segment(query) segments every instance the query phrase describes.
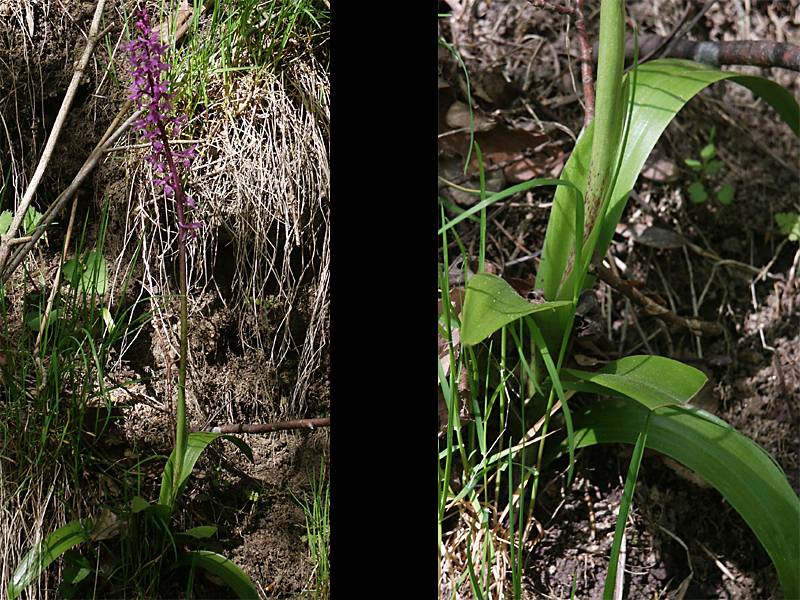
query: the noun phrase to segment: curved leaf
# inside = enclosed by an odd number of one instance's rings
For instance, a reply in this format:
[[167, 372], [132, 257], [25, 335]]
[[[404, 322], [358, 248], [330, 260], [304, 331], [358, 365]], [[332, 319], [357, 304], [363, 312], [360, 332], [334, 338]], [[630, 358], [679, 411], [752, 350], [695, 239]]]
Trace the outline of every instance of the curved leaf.
[[460, 340], [464, 345], [475, 345], [505, 325], [522, 317], [536, 312], [551, 311], [563, 306], [572, 305], [571, 301], [548, 302], [535, 304], [520, 296], [504, 279], [484, 272], [471, 277], [467, 286], [461, 320]]
[[[601, 229], [595, 253], [604, 254], [627, 201], [627, 197], [652, 149], [671, 120], [690, 99], [710, 84], [723, 80], [730, 80], [747, 87], [770, 103], [796, 134], [800, 135], [800, 108], [790, 93], [778, 84], [762, 78], [721, 71], [715, 68], [680, 59], [660, 59], [639, 65], [629, 136], [624, 152], [622, 164]], [[575, 207], [567, 188], [559, 187], [556, 192], [547, 231], [539, 270], [537, 274], [536, 287], [543, 289], [548, 300], [557, 300], [570, 297], [574, 286], [569, 279], [559, 291], [559, 285], [574, 244]], [[593, 136], [593, 126], [591, 123], [581, 134], [559, 179], [571, 181], [584, 194]], [[584, 256], [584, 265], [591, 260], [591, 256]]]
[[176, 534], [176, 536], [185, 536], [196, 539], [203, 539], [211, 537], [217, 533], [217, 527], [210, 525], [204, 525], [202, 526], [198, 526]]
[[198, 459], [207, 446], [216, 439], [221, 438], [229, 440], [241, 450], [249, 460], [253, 462], [252, 449], [241, 439], [232, 435], [209, 432], [196, 432], [188, 434], [187, 447], [177, 488], [172, 495], [172, 484], [175, 465], [175, 450], [172, 451], [164, 468], [159, 498], [159, 504], [171, 506], [174, 510], [175, 502], [182, 492], [188, 479], [191, 474]]
[[[646, 445], [676, 460], [696, 473], [717, 489], [752, 529], [776, 567], [786, 598], [800, 598], [800, 571], [797, 567], [797, 558], [800, 554], [800, 501], [780, 468], [768, 453], [722, 420], [694, 407], [673, 407], [656, 408], [651, 414]], [[611, 399], [597, 403], [575, 416], [575, 440], [578, 448], [601, 443], [634, 443], [644, 426], [649, 411], [637, 402], [627, 399]], [[559, 450], [566, 451], [566, 440]]]
[[608, 363], [599, 370], [594, 372], [564, 368], [563, 372], [576, 378], [619, 393], [637, 401], [651, 410], [665, 406], [685, 404], [705, 385], [707, 378], [702, 371], [678, 361], [656, 355], [633, 355]]
[[8, 600], [15, 600], [29, 584], [39, 577], [42, 572], [54, 561], [76, 545], [90, 540], [90, 533], [81, 521], [77, 520], [69, 523], [50, 534], [38, 545], [30, 550], [24, 557], [12, 575], [7, 587]]
[[248, 576], [231, 561], [225, 557], [214, 552], [202, 550], [196, 550], [185, 553], [179, 564], [201, 568], [219, 578], [241, 599], [248, 599], [258, 600], [259, 596], [254, 584]]

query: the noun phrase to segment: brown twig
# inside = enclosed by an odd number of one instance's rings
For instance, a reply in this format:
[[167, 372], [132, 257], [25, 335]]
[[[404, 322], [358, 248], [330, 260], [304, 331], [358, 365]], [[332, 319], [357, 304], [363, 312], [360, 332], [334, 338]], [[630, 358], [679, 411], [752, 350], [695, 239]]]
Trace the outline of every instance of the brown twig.
[[642, 57], [639, 62], [644, 62], [663, 51], [663, 55], [667, 56], [673, 44], [675, 39], [688, 34], [705, 14], [718, 0], [708, 0], [705, 4], [694, 16], [690, 22], [686, 25], [691, 9], [691, 5], [688, 5], [682, 17], [669, 34], [661, 39], [658, 45], [653, 47], [649, 52], [640, 52], [638, 56]]
[[584, 122], [585, 128], [593, 120], [595, 104], [594, 99], [593, 60], [592, 48], [588, 40], [583, 9], [584, 0], [577, 0], [575, 8], [576, 22], [581, 58], [581, 72], [584, 96], [584, 103], [585, 107]]
[[[711, 66], [732, 65], [745, 65], [771, 68], [775, 66], [800, 72], [800, 46], [772, 41], [726, 41], [722, 42], [675, 39], [664, 51], [661, 56], [673, 58], [683, 58]], [[640, 37], [639, 53], [655, 55], [666, 39], [656, 35], [644, 35]], [[633, 60], [633, 40], [627, 40], [625, 54], [627, 60]]]
[[698, 319], [681, 317], [675, 314], [665, 307], [657, 303], [631, 284], [618, 277], [609, 269], [601, 265], [597, 265], [593, 268], [600, 279], [629, 298], [642, 306], [647, 314], [658, 318], [668, 323], [688, 329], [695, 335], [719, 336], [724, 332], [719, 324]]
[[71, 237], [76, 215], [77, 203], [77, 194], [74, 198], [70, 213], [70, 216], [63, 246], [61, 261], [59, 263], [56, 270], [56, 274], [44, 313], [41, 318], [39, 330], [34, 346], [34, 354], [38, 355], [38, 352], [44, 332], [52, 310], [55, 298], [58, 292], [60, 285], [63, 265], [66, 263]]
[[12, 256], [0, 277], [0, 281], [6, 282], [45, 231], [46, 227], [54, 221], [60, 212], [77, 191], [81, 184], [96, 166], [104, 153], [106, 148], [111, 146], [133, 122], [139, 115], [141, 111], [137, 111], [126, 120], [116, 131], [112, 131], [111, 135], [105, 135], [102, 141], [96, 146], [72, 181], [69, 187], [61, 193], [55, 201], [42, 216], [36, 229], [25, 244]]
[[276, 431], [300, 429], [314, 429], [320, 427], [330, 427], [330, 417], [325, 418], [317, 418], [296, 420], [261, 424], [230, 424], [214, 427], [210, 430], [215, 433], [266, 433]]

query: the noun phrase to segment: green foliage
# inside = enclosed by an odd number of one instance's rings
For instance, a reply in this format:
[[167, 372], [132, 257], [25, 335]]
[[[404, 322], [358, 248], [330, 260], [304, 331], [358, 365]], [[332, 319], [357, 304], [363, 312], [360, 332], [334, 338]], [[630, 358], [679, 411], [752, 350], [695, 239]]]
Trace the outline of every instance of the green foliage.
[[568, 301], [533, 303], [523, 298], [502, 278], [486, 273], [481, 273], [472, 277], [468, 283], [462, 317], [461, 340], [464, 345], [475, 345], [502, 327], [525, 316], [538, 312], [551, 311], [571, 305]]
[[317, 478], [310, 475], [311, 491], [311, 499], [306, 496], [303, 500], [292, 494], [295, 499], [302, 508], [305, 515], [306, 527], [306, 533], [305, 540], [308, 545], [311, 561], [314, 566], [314, 576], [315, 580], [314, 597], [320, 600], [329, 599], [330, 591], [330, 567], [329, 563], [330, 545], [330, 484], [327, 476], [324, 457], [323, 456]]
[[235, 593], [238, 598], [245, 600], [259, 600], [259, 594], [249, 577], [231, 561], [225, 557], [214, 552], [203, 550], [191, 550], [181, 557], [179, 564], [193, 568], [198, 567], [219, 578]]
[[[628, 195], [656, 143], [669, 123], [690, 99], [712, 83], [727, 80], [743, 85], [759, 95], [771, 105], [796, 134], [800, 133], [800, 107], [788, 91], [776, 83], [757, 77], [740, 75], [733, 72], [723, 72], [711, 67], [680, 59], [658, 59], [638, 66], [634, 103], [627, 103], [631, 110], [630, 137], [622, 152], [621, 166], [613, 188], [594, 252], [594, 256], [604, 255], [627, 202]], [[548, 226], [535, 287], [543, 289], [547, 300], [571, 299], [574, 288], [572, 281], [573, 273], [562, 285], [562, 281], [574, 244], [575, 201], [567, 188], [560, 187], [556, 192]], [[584, 192], [591, 153], [594, 127], [591, 123], [581, 134], [560, 177]], [[584, 273], [592, 257], [584, 255], [586, 265], [577, 272]], [[632, 72], [625, 77], [632, 78]]]
[[[218, 530], [213, 526], [203, 525], [177, 532], [172, 530], [171, 519], [178, 499], [183, 490], [197, 460], [208, 444], [221, 437], [233, 442], [252, 461], [253, 457], [251, 448], [237, 437], [220, 434], [200, 432], [189, 435], [187, 452], [177, 490], [173, 493], [172, 485], [175, 462], [175, 450], [166, 463], [162, 479], [162, 490], [158, 503], [151, 503], [139, 496], [134, 496], [128, 509], [118, 514], [105, 510], [97, 520], [74, 521], [57, 530], [28, 552], [14, 573], [8, 599], [13, 600], [57, 558], [79, 544], [96, 542], [121, 537], [120, 543], [130, 542], [150, 550], [143, 555], [143, 564], [158, 564], [163, 556], [168, 562], [171, 556], [176, 559], [172, 566], [185, 565], [202, 568], [221, 578], [240, 598], [257, 598], [253, 584], [246, 575], [227, 559], [213, 552], [186, 550], [176, 556], [166, 548], [180, 541], [182, 545], [212, 537]], [[112, 576], [114, 572], [95, 571], [94, 567], [77, 555], [71, 558], [77, 570], [68, 570], [61, 584], [67, 594], [77, 593], [78, 586], [88, 575], [87, 568], [99, 578]], [[154, 538], [140, 539], [142, 526], [161, 533]], [[149, 527], [142, 520], [152, 522]]]
[[12, 575], [8, 587], [8, 600], [15, 600], [31, 582], [38, 578], [39, 574], [60, 556], [75, 546], [90, 540], [90, 528], [80, 521], [73, 521], [58, 529], [43, 539], [41, 543], [32, 548], [22, 559]]
[[[670, 457], [692, 470], [716, 488], [752, 529], [774, 563], [786, 598], [800, 598], [800, 572], [797, 568], [797, 558], [800, 554], [800, 501], [780, 468], [771, 456], [755, 443], [739, 433], [724, 421], [702, 410], [689, 406], [667, 406], [650, 411], [639, 403], [625, 398], [616, 398], [595, 403], [575, 416], [577, 446], [581, 448], [603, 443], [635, 443], [649, 416], [646, 446]], [[564, 441], [561, 452], [566, 450]]]
[[65, 281], [83, 293], [89, 295], [94, 294], [100, 296], [104, 294], [107, 286], [108, 272], [107, 264], [101, 252], [95, 249], [86, 253], [82, 257], [69, 259], [62, 265], [62, 272]]
[[[707, 381], [707, 377], [698, 369], [674, 360], [659, 356], [645, 355], [635, 355], [610, 362], [597, 371], [591, 372], [575, 369], [563, 369], [563, 373], [585, 383], [594, 384], [588, 387], [578, 385], [573, 389], [582, 389], [605, 395], [620, 394], [637, 401], [652, 410], [665, 406], [685, 404], [696, 395]], [[565, 386], [570, 387], [569, 381]]]
[[[664, 129], [690, 98], [712, 83], [728, 79], [747, 87], [769, 102], [796, 133], [800, 133], [800, 107], [788, 91], [765, 79], [726, 72], [683, 60], [665, 59], [643, 64], [629, 73], [623, 82], [607, 82], [608, 95], [598, 94], [597, 118], [582, 133], [558, 181], [535, 287], [544, 291], [544, 301], [531, 302], [494, 275], [478, 274], [469, 280], [461, 316], [461, 353], [453, 348], [451, 304], [444, 301], [442, 329], [447, 345], [447, 372], [440, 361], [438, 378], [448, 414], [440, 506], [440, 528], [446, 503], [467, 497], [490, 539], [490, 468], [497, 469], [494, 493], [499, 495], [501, 472], [507, 470], [509, 524], [520, 518], [510, 533], [512, 550], [519, 561], [515, 538], [526, 527], [523, 518], [527, 492], [532, 488], [527, 514], [532, 517], [553, 401], [558, 396], [568, 432], [562, 447], [570, 452], [570, 474], [574, 446], [589, 445], [595, 422], [618, 434], [616, 441], [637, 444], [626, 481], [605, 593], [608, 598], [613, 591], [617, 556], [645, 445], [663, 452], [708, 477], [754, 530], [775, 564], [787, 597], [799, 594], [797, 577], [788, 566], [798, 554], [797, 526], [798, 500], [785, 477], [763, 450], [720, 421], [687, 405], [707, 380], [699, 370], [658, 356], [631, 356], [609, 364], [595, 372], [563, 368], [580, 291], [585, 287], [591, 262], [604, 255], [640, 170]], [[573, 429], [567, 403], [570, 393], [580, 390], [620, 398], [626, 409], [607, 413], [587, 408]], [[505, 438], [487, 439], [487, 422], [494, 409], [502, 432], [507, 430], [507, 417], [524, 433], [531, 425], [525, 414], [527, 406], [544, 415], [532, 441], [526, 436], [519, 443], [505, 447]], [[444, 262], [441, 297], [449, 300], [447, 230], [481, 210], [481, 228], [485, 227], [487, 199], [441, 227]], [[722, 168], [712, 138], [686, 166], [704, 177], [716, 177]], [[768, 516], [758, 513], [754, 499], [765, 485], [774, 493]], [[476, 595], [489, 592], [471, 563], [466, 574]], [[618, 0], [603, 0], [601, 10], [616, 14], [614, 27], [622, 27]], [[470, 398], [460, 400], [471, 409], [472, 421], [461, 423], [458, 399], [463, 392]], [[464, 480], [452, 485], [454, 453], [460, 457]], [[735, 190], [723, 186], [715, 194], [722, 204], [731, 203]], [[706, 200], [709, 194], [698, 177], [693, 198]], [[614, 68], [604, 67], [601, 51], [599, 77], [616, 77]], [[507, 389], [515, 379], [521, 382], [526, 376], [533, 386]], [[608, 103], [620, 85], [625, 102]], [[517, 563], [512, 568], [517, 598], [520, 591]], [[501, 335], [480, 346], [476, 345], [500, 329]], [[619, 37], [619, 29], [607, 35], [613, 41]], [[538, 454], [528, 452], [538, 442]], [[590, 179], [596, 188], [586, 189]]]
[[186, 454], [183, 461], [180, 477], [175, 480], [174, 473], [177, 462], [174, 448], [168, 459], [163, 472], [159, 498], [159, 504], [167, 506], [174, 510], [177, 499], [181, 495], [199, 457], [209, 444], [217, 439], [222, 438], [234, 443], [252, 463], [253, 459], [252, 449], [242, 440], [236, 436], [209, 432], [195, 432], [188, 435]]
[[[706, 186], [713, 178], [719, 174], [723, 166], [722, 161], [715, 159], [717, 152], [714, 140], [716, 131], [713, 126], [708, 137], [707, 144], [700, 150], [700, 160], [688, 158], [683, 161], [694, 173], [694, 179], [687, 189], [691, 202], [697, 204], [705, 202], [710, 196]], [[729, 183], [724, 183], [716, 189], [716, 199], [723, 205], [729, 205], [733, 200], [735, 192], [734, 186]]]
[[796, 242], [800, 241], [800, 214], [796, 213], [777, 213], [775, 216], [775, 220], [782, 233], [787, 236], [789, 240]]
[[[42, 216], [42, 214], [32, 206], [29, 206], [23, 218], [22, 225], [25, 235], [31, 235], [35, 229]], [[9, 210], [5, 210], [0, 213], [0, 234], [6, 234], [13, 219], [13, 212]]]

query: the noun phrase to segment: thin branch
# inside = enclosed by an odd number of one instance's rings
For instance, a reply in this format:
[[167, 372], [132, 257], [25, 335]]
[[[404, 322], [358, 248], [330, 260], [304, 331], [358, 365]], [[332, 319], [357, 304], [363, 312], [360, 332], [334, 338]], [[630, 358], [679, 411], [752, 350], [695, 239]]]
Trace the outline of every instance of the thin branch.
[[[777, 67], [800, 72], [800, 46], [772, 41], [727, 41], [721, 42], [678, 39], [672, 42], [660, 56], [687, 59], [711, 66], [732, 65], [744, 65], [770, 68]], [[645, 35], [640, 38], [640, 52], [644, 51], [648, 54], [655, 55], [666, 39], [656, 35]], [[633, 43], [629, 39], [626, 45], [626, 60], [631, 60], [633, 56]]]
[[326, 418], [314, 418], [262, 424], [230, 424], [213, 427], [211, 431], [217, 433], [266, 433], [276, 431], [300, 429], [314, 429], [320, 427], [330, 427], [330, 417]]
[[51, 158], [68, 113], [74, 100], [78, 87], [96, 44], [99, 38], [98, 34], [101, 19], [106, 0], [98, 0], [83, 55], [76, 66], [75, 70], [37, 166], [9, 227], [6, 234], [0, 236], [0, 270], [4, 267], [9, 255], [10, 249], [9, 241], [15, 237], [35, 194]]
[[62, 269], [67, 259], [68, 252], [76, 215], [77, 203], [77, 194], [73, 200], [67, 229], [63, 245], [62, 256], [61, 260], [58, 264], [55, 277], [45, 310], [41, 318], [39, 330], [34, 346], [34, 354], [38, 354], [39, 349], [44, 332], [52, 310], [55, 298], [58, 293], [61, 281]]
[[675, 314], [665, 307], [657, 303], [631, 284], [618, 277], [609, 269], [601, 265], [596, 265], [595, 271], [599, 278], [606, 283], [643, 307], [646, 314], [656, 317], [668, 323], [682, 327], [687, 329], [695, 335], [717, 336], [723, 334], [723, 329], [719, 324], [698, 319], [681, 317]]

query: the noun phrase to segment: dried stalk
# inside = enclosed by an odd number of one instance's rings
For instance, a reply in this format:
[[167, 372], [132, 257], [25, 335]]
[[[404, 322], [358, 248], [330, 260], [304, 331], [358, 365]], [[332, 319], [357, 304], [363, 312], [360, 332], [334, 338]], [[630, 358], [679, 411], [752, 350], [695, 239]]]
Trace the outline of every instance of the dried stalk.
[[211, 431], [217, 433], [266, 433], [276, 431], [300, 429], [314, 429], [320, 427], [330, 427], [330, 417], [327, 418], [314, 418], [262, 424], [230, 424], [213, 427]]

